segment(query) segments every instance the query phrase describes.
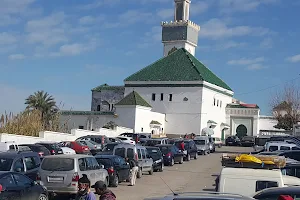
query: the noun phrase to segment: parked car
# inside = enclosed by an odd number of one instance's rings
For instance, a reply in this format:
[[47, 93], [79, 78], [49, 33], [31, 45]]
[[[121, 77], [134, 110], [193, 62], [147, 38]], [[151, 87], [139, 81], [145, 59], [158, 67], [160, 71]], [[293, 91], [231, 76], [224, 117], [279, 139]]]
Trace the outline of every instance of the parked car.
[[0, 172], [0, 185], [2, 186], [0, 192], [0, 199], [3, 200], [47, 200], [48, 198], [48, 194], [47, 189], [43, 186], [32, 180], [25, 175], [24, 175], [20, 173], [12, 172]]
[[109, 143], [105, 144], [105, 145], [102, 151], [97, 153], [98, 154], [102, 154], [106, 155], [109, 154], [113, 154], [113, 150], [115, 146], [121, 144], [117, 142], [113, 142], [115, 143]]
[[220, 139], [222, 138], [216, 137], [212, 137], [213, 141], [216, 147], [217, 146], [219, 148], [221, 148], [223, 144], [222, 140]]
[[62, 154], [63, 154], [63, 151], [62, 150], [57, 143], [53, 142], [40, 142], [35, 144], [40, 145], [41, 145], [45, 147], [50, 151], [51, 155]]
[[19, 145], [19, 148], [26, 147], [27, 147], [33, 151], [33, 152], [37, 152], [41, 159], [42, 159], [46, 156], [47, 156], [51, 155], [50, 151], [44, 146], [43, 145], [33, 144], [23, 144]]
[[185, 151], [183, 152], [184, 154], [184, 158], [186, 161], [190, 161], [191, 159], [192, 158], [197, 159], [198, 155], [198, 150], [196, 145], [194, 141], [190, 139], [184, 139], [184, 140], [179, 140], [175, 142], [175, 146], [177, 146], [177, 148], [180, 148], [180, 145], [182, 142], [183, 141], [185, 146]]
[[119, 138], [109, 137], [108, 139], [110, 143], [122, 143], [122, 140], [118, 139]]
[[228, 146], [240, 146], [241, 144], [241, 143], [240, 139], [236, 136], [228, 136], [225, 141], [225, 145]]
[[153, 160], [153, 169], [155, 172], [158, 171], [162, 172], [164, 168], [164, 163], [162, 154], [159, 148], [160, 147], [155, 147], [149, 146], [151, 147], [146, 147], [148, 153], [151, 157]]
[[279, 196], [282, 195], [288, 195], [292, 197], [294, 199], [299, 199], [300, 195], [300, 189], [299, 185], [298, 187], [293, 186], [295, 187], [287, 187], [277, 188], [279, 187], [273, 188], [268, 188], [260, 191], [256, 193], [253, 197], [254, 199], [261, 200], [268, 200], [275, 199], [273, 200], [279, 199]]
[[136, 143], [133, 138], [129, 137], [121, 136], [116, 137], [119, 139], [124, 143], [132, 144], [135, 145]]
[[91, 140], [97, 143], [102, 145], [102, 149], [106, 143], [109, 143], [109, 140], [107, 136], [103, 135], [86, 135], [88, 136], [83, 136], [76, 139], [77, 140]]
[[116, 155], [96, 155], [95, 157], [99, 165], [104, 165], [104, 168], [108, 171], [109, 177], [109, 182], [110, 186], [117, 187], [119, 183], [125, 181], [129, 179], [130, 172], [130, 168], [129, 163], [125, 162], [124, 158], [121, 157]]
[[18, 145], [13, 141], [8, 141], [4, 142], [0, 142], [0, 152], [5, 152], [11, 150], [18, 151]]
[[67, 147], [71, 148], [71, 149], [75, 150], [76, 154], [91, 154], [90, 150], [88, 146], [84, 145], [77, 141], [65, 141], [60, 143], [62, 144], [60, 145]]
[[147, 152], [146, 148], [144, 146], [128, 144], [124, 143], [115, 146], [113, 151], [113, 155], [117, 155], [122, 157], [124, 158], [128, 157], [130, 159], [135, 159], [139, 164], [139, 170], [136, 177], [141, 178], [143, 172], [146, 172], [152, 175], [154, 170], [153, 169], [153, 160], [149, 155]]
[[168, 144], [168, 138], [154, 138], [150, 139], [147, 139], [149, 140], [145, 141], [144, 145], [147, 146], [155, 146], [161, 144]]
[[157, 145], [157, 147], [159, 147], [162, 153], [164, 161], [164, 165], [171, 166], [172, 166], [176, 163], [183, 164], [184, 158], [184, 153], [178, 149], [175, 145], [169, 144], [165, 144], [167, 145]]
[[250, 147], [255, 145], [255, 137], [253, 136], [244, 136], [241, 140], [241, 145], [245, 147], [249, 147], [250, 145]]
[[95, 142], [91, 140], [77, 140], [77, 142], [78, 142], [85, 146], [88, 146], [92, 155], [96, 155], [98, 152], [102, 151], [102, 145]]
[[79, 178], [81, 178], [83, 174], [86, 174], [90, 181], [92, 185], [97, 181], [104, 181], [108, 186], [109, 180], [109, 176], [107, 170], [103, 169], [104, 166], [100, 166], [95, 158], [90, 155], [77, 154], [73, 155], [55, 155], [47, 157], [43, 159], [39, 173], [38, 180], [41, 180], [45, 186], [51, 194], [66, 194], [75, 195], [78, 190], [78, 182]]
[[210, 136], [208, 136], [209, 140], [210, 153], [214, 153], [215, 151], [216, 146], [212, 137]]
[[281, 150], [279, 151], [295, 150], [300, 150], [300, 147], [295, 144], [291, 144], [279, 141], [275, 141], [273, 142], [267, 142], [265, 145], [265, 151], [276, 151]]
[[197, 153], [200, 154], [205, 155], [210, 153], [210, 146], [209, 146], [210, 144], [208, 136], [198, 136], [194, 138], [194, 141], [196, 145], [197, 149]]
[[37, 180], [36, 179], [41, 162], [39, 155], [35, 152], [23, 152], [14, 151], [10, 152], [6, 152], [0, 153], [0, 172], [17, 172], [23, 174], [27, 176], [33, 180]]

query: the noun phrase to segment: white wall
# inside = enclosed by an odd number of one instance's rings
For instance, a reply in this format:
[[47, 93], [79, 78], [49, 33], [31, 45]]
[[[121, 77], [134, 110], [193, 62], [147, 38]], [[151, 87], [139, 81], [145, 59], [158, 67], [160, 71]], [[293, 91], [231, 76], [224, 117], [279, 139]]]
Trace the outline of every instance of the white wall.
[[45, 131], [39, 133], [39, 137], [35, 137], [19, 135], [10, 134], [2, 133], [0, 135], [0, 142], [13, 141], [14, 141], [18, 144], [31, 144], [42, 141], [50, 141], [54, 142], [69, 141], [73, 141], [82, 136], [91, 135], [105, 135], [108, 137], [115, 137], [125, 132], [133, 132], [133, 130], [131, 129], [126, 128], [122, 127], [117, 127], [116, 130], [105, 129], [103, 128], [99, 129], [99, 131], [92, 131], [77, 129], [72, 129], [70, 134], [68, 133], [61, 133], [57, 132]]
[[277, 124], [277, 120], [274, 117], [270, 116], [260, 116], [259, 119], [259, 130], [280, 130], [275, 128], [273, 127]]
[[[210, 120], [216, 121], [217, 125], [214, 129], [214, 133], [216, 137], [221, 137], [221, 123], [225, 123], [229, 124], [226, 119], [226, 110], [225, 112], [226, 105], [232, 102], [232, 97], [213, 90], [204, 87], [203, 90], [202, 108], [201, 119], [201, 130], [207, 127], [207, 122]], [[214, 106], [214, 99], [216, 99], [216, 103]], [[222, 91], [226, 90], [224, 89], [218, 88]], [[225, 136], [227, 134], [226, 130], [225, 132]], [[218, 100], [219, 102], [217, 107], [217, 104]]]
[[196, 50], [195, 46], [188, 43], [184, 41], [174, 41], [176, 42], [172, 42], [164, 43], [164, 56], [168, 56], [169, 51], [173, 48], [174, 48], [174, 47], [178, 49], [183, 48], [185, 48], [190, 53], [195, 56], [195, 48]]
[[116, 105], [116, 112], [117, 116], [114, 120], [115, 123], [120, 126], [127, 127], [133, 129], [135, 128], [135, 121], [136, 115], [135, 106], [122, 106]]

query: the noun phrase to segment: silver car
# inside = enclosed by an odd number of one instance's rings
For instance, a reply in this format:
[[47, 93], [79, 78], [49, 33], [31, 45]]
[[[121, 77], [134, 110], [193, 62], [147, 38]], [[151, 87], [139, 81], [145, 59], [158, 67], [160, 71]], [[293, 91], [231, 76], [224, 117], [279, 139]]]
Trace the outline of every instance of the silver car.
[[102, 151], [102, 145], [95, 142], [91, 140], [78, 140], [76, 141], [86, 146], [88, 146], [92, 155], [96, 155], [98, 152]]
[[198, 154], [206, 155], [210, 153], [210, 144], [208, 136], [198, 136], [194, 138], [194, 141], [197, 147], [197, 150]]
[[39, 177], [42, 182], [47, 189], [49, 193], [62, 194], [76, 194], [78, 189], [78, 179], [82, 177], [85, 173], [91, 182], [91, 184], [95, 184], [96, 181], [103, 181], [108, 183], [109, 177], [107, 170], [104, 169], [104, 167], [99, 165], [97, 161], [93, 156], [80, 154], [76, 154], [74, 155], [57, 155], [45, 157], [42, 162], [41, 167], [39, 171]]

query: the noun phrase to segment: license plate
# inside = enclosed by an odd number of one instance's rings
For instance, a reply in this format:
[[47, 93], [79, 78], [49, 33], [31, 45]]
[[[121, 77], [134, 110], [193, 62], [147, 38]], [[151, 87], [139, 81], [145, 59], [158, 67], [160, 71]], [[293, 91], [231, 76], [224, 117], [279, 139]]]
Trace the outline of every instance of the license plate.
[[62, 151], [58, 151], [59, 154], [64, 153]]
[[48, 182], [63, 182], [64, 178], [62, 177], [48, 177]]

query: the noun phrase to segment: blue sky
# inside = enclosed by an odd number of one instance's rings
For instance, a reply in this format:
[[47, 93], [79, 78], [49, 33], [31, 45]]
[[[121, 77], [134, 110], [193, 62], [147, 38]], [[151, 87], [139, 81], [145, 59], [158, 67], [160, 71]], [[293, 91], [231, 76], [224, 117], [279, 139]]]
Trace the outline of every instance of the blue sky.
[[[63, 102], [64, 109], [83, 110], [90, 110], [91, 89], [101, 84], [121, 85], [126, 77], [162, 57], [163, 49], [161, 42], [161, 21], [169, 21], [173, 19], [173, 0], [57, 0], [0, 0], [0, 68], [1, 72], [0, 85], [0, 112], [8, 111], [17, 112], [24, 108], [24, 99], [36, 90], [44, 90], [53, 95], [58, 102]], [[272, 96], [275, 92], [283, 88], [285, 82], [299, 77], [300, 49], [298, 42], [300, 30], [298, 23], [300, 4], [300, 0], [192, 0], [190, 20], [201, 26], [196, 57], [233, 88], [236, 98], [248, 103], [257, 103], [261, 108], [263, 114], [268, 114], [270, 110], [269, 103]], [[294, 83], [300, 83], [298, 78]]]

